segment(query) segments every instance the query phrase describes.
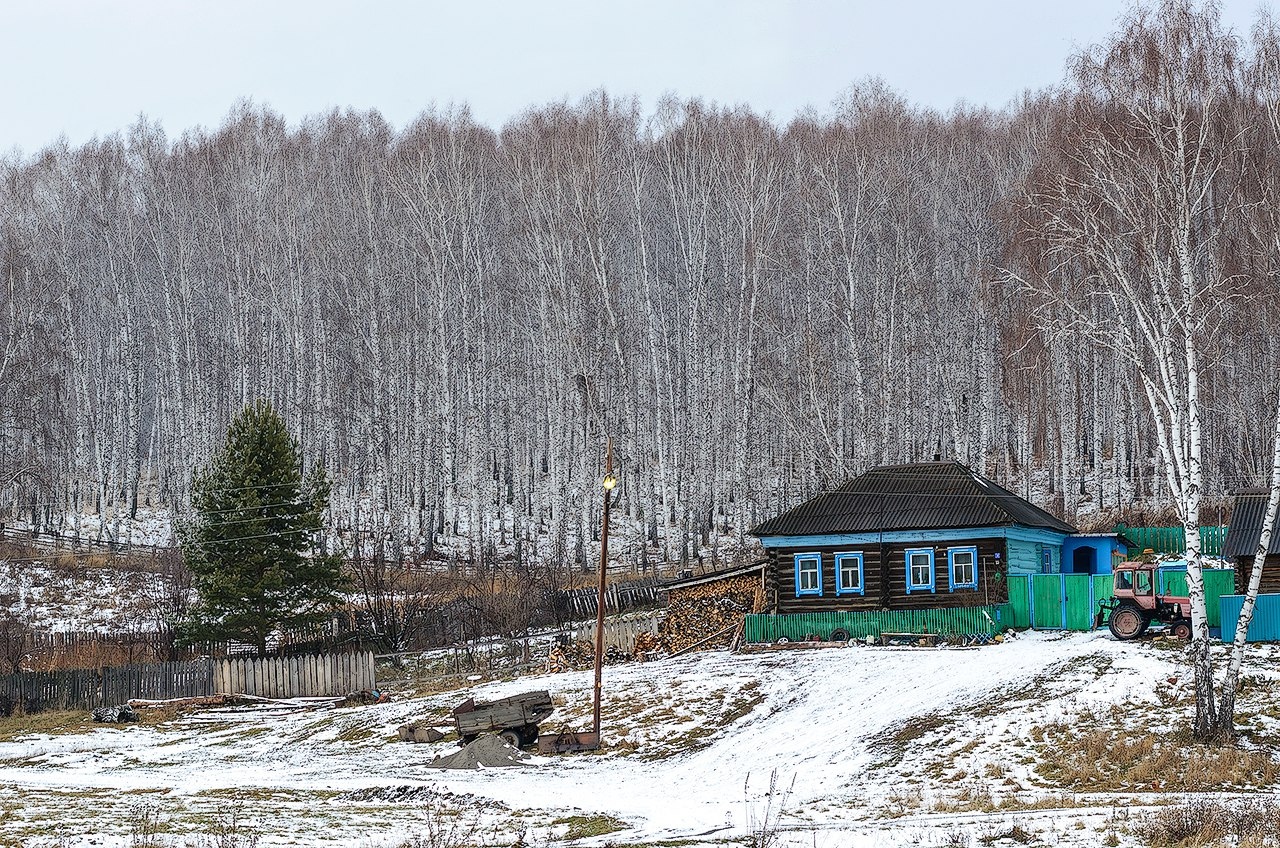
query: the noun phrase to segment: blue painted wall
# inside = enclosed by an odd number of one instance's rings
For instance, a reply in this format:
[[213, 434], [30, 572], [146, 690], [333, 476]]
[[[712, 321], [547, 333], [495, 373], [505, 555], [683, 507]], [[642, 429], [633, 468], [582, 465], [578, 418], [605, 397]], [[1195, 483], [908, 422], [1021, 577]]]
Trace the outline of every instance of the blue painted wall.
[[[1066, 537], [1061, 553], [1062, 571], [1069, 573], [1111, 574], [1118, 554], [1121, 560], [1126, 554], [1126, 550], [1114, 534], [1080, 534], [1075, 536]], [[1074, 566], [1076, 549], [1087, 548], [1092, 549], [1090, 558], [1091, 562], [1088, 571], [1076, 572]]]
[[[1039, 541], [1009, 538], [1007, 542], [1009, 561], [1008, 565], [1009, 575], [1023, 574], [1060, 573], [1062, 569], [1062, 545]], [[1046, 564], [1046, 552], [1048, 557]]]

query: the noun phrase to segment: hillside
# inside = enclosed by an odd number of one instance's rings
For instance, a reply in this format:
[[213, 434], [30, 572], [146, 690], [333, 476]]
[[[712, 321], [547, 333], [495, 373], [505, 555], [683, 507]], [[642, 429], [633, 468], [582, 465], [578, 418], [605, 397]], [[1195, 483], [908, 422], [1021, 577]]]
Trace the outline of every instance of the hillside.
[[[411, 675], [392, 685], [402, 695], [388, 705], [318, 711], [221, 709], [171, 716], [139, 726], [35, 732], [39, 716], [18, 732], [12, 718], [0, 734], [0, 835], [25, 845], [122, 846], [148, 821], [162, 844], [180, 845], [236, 818], [237, 833], [260, 833], [260, 845], [398, 845], [416, 836], [418, 845], [547, 844], [582, 835], [584, 844], [723, 845], [766, 831], [788, 845], [865, 846], [1001, 844], [1002, 833], [1057, 845], [1148, 844], [1144, 835], [1181, 790], [1244, 792], [1276, 780], [1277, 766], [1268, 753], [1182, 751], [1175, 742], [1189, 708], [1176, 682], [1184, 672], [1180, 652], [1151, 644], [1123, 645], [1097, 633], [1064, 637], [1032, 633], [1003, 644], [968, 650], [849, 648], [731, 655], [720, 652], [606, 669], [603, 717], [606, 748], [601, 753], [532, 758], [523, 768], [439, 772], [425, 767], [433, 755], [457, 750], [451, 741], [421, 746], [394, 742], [396, 727], [411, 718], [440, 717], [465, 696], [498, 697], [533, 688], [549, 688], [564, 704], [542, 730], [588, 726], [590, 713], [590, 672], [547, 675], [410, 698]], [[1250, 744], [1276, 743], [1274, 651], [1263, 648], [1254, 653], [1240, 717], [1253, 728]]]

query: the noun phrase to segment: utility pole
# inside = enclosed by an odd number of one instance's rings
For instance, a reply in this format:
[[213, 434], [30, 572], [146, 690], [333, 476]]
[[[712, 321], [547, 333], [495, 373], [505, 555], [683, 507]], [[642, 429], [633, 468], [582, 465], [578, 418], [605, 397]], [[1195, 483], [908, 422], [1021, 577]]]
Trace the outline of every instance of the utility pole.
[[593, 728], [597, 748], [600, 742], [601, 716], [601, 695], [604, 640], [603, 628], [604, 624], [607, 560], [610, 501], [612, 489], [617, 485], [617, 479], [613, 476], [612, 461], [611, 437], [606, 443], [605, 474], [602, 482], [603, 494], [603, 511], [601, 537], [601, 554], [599, 571], [595, 641]]

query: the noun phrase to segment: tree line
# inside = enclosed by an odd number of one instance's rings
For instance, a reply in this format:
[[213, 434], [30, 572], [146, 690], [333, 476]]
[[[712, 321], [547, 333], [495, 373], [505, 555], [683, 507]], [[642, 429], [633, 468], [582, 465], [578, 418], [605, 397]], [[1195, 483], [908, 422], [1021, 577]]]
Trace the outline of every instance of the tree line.
[[[241, 102], [218, 128], [171, 136], [145, 117], [121, 134], [0, 159], [0, 517], [61, 524], [94, 512], [111, 528], [147, 506], [186, 512], [194, 469], [208, 462], [233, 416], [260, 397], [282, 414], [309, 464], [323, 465], [334, 482], [329, 522], [336, 535], [478, 564], [501, 560], [589, 567], [598, 530], [602, 444], [611, 435], [619, 468], [617, 557], [636, 566], [744, 552], [753, 524], [875, 464], [955, 458], [1074, 522], [1098, 525], [1136, 507], [1154, 513], [1173, 502], [1141, 358], [1124, 354], [1142, 341], [1088, 285], [1102, 263], [1139, 268], [1152, 251], [1116, 214], [1101, 223], [1084, 215], [1113, 184], [1142, 200], [1158, 189], [1102, 172], [1085, 155], [1086, 129], [1109, 125], [1108, 64], [1088, 65], [1083, 54], [1061, 86], [997, 110], [959, 106], [945, 114], [915, 106], [874, 80], [854, 85], [828, 110], [779, 124], [747, 108], [668, 98], [644, 115], [635, 101], [598, 92], [582, 101], [534, 108], [497, 130], [477, 123], [464, 107], [428, 112], [398, 131], [374, 111], [338, 110], [291, 124], [269, 108]], [[1205, 499], [1260, 481], [1272, 465], [1271, 411], [1280, 361], [1274, 264], [1277, 136], [1265, 130], [1276, 91], [1252, 77], [1209, 76], [1214, 109], [1196, 124], [1209, 176], [1196, 183], [1207, 215], [1191, 219], [1200, 263], [1216, 270], [1196, 301]], [[1244, 69], [1276, 49], [1275, 31], [1262, 26], [1246, 39], [1216, 31], [1219, 64]], [[1167, 164], [1159, 144], [1127, 144], [1122, 132], [1117, 154]]]

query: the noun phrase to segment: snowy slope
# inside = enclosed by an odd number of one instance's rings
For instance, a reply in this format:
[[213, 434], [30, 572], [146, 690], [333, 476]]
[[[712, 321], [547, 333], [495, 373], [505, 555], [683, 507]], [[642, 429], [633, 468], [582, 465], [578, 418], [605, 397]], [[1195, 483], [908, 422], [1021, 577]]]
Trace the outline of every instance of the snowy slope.
[[[781, 807], [784, 836], [808, 846], [820, 830], [824, 846], [927, 844], [958, 828], [976, 833], [1014, 815], [1036, 827], [1057, 827], [1063, 817], [1081, 824], [1059, 844], [1096, 845], [1116, 800], [1073, 805], [1073, 810], [948, 814], [948, 801], [978, 782], [1029, 807], [1056, 794], [1029, 765], [1038, 727], [1119, 704], [1152, 706], [1164, 680], [1183, 672], [1181, 652], [1117, 643], [1098, 633], [1065, 637], [1031, 634], [1006, 644], [966, 650], [847, 648], [746, 655], [715, 653], [606, 669], [604, 713], [606, 752], [534, 759], [524, 768], [444, 772], [425, 768], [432, 755], [456, 750], [452, 744], [414, 745], [392, 742], [396, 727], [409, 719], [444, 716], [467, 693], [490, 699], [533, 688], [549, 688], [564, 704], [543, 731], [589, 726], [590, 673], [546, 675], [376, 706], [318, 711], [212, 710], [189, 714], [159, 726], [25, 737], [0, 746], [0, 804], [21, 810], [20, 819], [0, 819], [0, 833], [20, 834], [40, 823], [73, 845], [92, 832], [99, 845], [121, 844], [141, 803], [163, 812], [174, 834], [189, 833], [227, 803], [239, 803], [265, 835], [262, 844], [389, 845], [425, 827], [439, 803], [469, 812], [506, 834], [555, 839], [563, 816], [604, 814], [619, 819], [624, 830], [600, 840], [635, 842], [675, 839], [714, 843], [739, 838]], [[772, 772], [789, 797], [765, 798]], [[996, 768], [1001, 780], [979, 780]]]

